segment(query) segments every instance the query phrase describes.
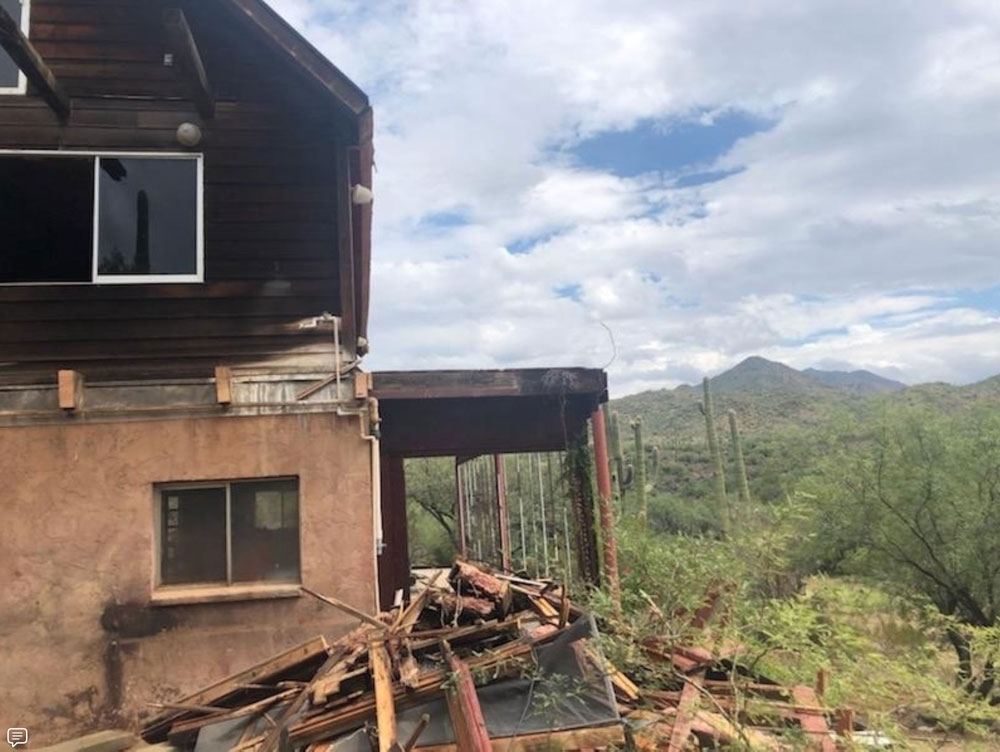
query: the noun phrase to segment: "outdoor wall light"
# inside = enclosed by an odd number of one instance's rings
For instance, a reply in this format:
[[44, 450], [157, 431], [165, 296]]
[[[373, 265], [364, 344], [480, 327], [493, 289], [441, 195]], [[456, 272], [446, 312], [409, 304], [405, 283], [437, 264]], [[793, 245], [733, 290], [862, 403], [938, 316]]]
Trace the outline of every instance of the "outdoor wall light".
[[176, 137], [178, 141], [182, 146], [189, 147], [197, 146], [201, 142], [202, 136], [202, 132], [199, 126], [193, 123], [187, 122], [183, 122], [177, 129]]
[[360, 184], [356, 184], [352, 187], [351, 194], [352, 202], [357, 205], [367, 205], [372, 203], [374, 197], [372, 190]]

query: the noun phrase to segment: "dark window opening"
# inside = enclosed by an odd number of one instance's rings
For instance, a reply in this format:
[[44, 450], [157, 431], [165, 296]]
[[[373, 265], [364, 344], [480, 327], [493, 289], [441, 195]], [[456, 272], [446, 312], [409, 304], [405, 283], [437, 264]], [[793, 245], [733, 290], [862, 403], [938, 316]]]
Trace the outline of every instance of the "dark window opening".
[[195, 156], [140, 157], [92, 156], [65, 152], [35, 153], [0, 154], [0, 284], [114, 282], [118, 283], [199, 282], [202, 277], [200, 160]]
[[225, 585], [252, 583], [296, 583], [300, 581], [299, 514], [298, 479], [286, 479], [236, 482], [190, 488], [162, 488], [159, 492], [160, 531], [159, 535], [160, 585]]
[[0, 273], [0, 282], [85, 282], [91, 280], [94, 167], [93, 158], [82, 158], [17, 156], [0, 158]]
[[234, 582], [272, 581], [279, 582], [296, 582], [299, 577], [298, 483], [292, 479], [271, 482], [237, 483], [232, 484], [232, 578]]
[[[18, 88], [20, 81], [20, 70], [4, 49], [0, 48], [0, 88]], [[27, 11], [23, 8], [22, 0], [0, 0], [0, 5], [21, 28], [23, 28], [23, 14]]]
[[197, 256], [197, 164], [194, 160], [102, 157], [100, 161], [98, 240], [98, 274], [103, 275], [194, 275], [198, 273]]
[[163, 491], [161, 507], [161, 580], [163, 584], [227, 583], [226, 526], [226, 488], [210, 488], [182, 489]]

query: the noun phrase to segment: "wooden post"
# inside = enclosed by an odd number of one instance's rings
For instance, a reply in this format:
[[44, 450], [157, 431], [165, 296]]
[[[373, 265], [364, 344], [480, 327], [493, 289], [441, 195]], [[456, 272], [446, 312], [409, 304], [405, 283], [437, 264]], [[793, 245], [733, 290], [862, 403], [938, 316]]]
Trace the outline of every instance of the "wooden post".
[[69, 412], [77, 410], [82, 406], [83, 390], [83, 377], [79, 372], [72, 370], [58, 370], [58, 399], [60, 408]]
[[19, 24], [0, 6], [0, 44], [62, 122], [69, 120], [71, 109], [70, 100], [43, 59], [21, 30]]
[[457, 519], [459, 530], [459, 553], [462, 558], [467, 558], [466, 515], [466, 502], [461, 471], [461, 464], [458, 458], [455, 459], [455, 475], [456, 493]]
[[506, 573], [512, 571], [512, 560], [509, 519], [506, 492], [506, 477], [504, 456], [500, 454], [494, 454], [494, 465], [497, 499], [497, 509], [501, 550], [501, 566]]
[[835, 711], [835, 732], [838, 736], [845, 737], [849, 737], [853, 734], [854, 724], [854, 710], [851, 708], [840, 708]]
[[178, 59], [187, 76], [192, 98], [200, 115], [206, 119], [212, 119], [215, 114], [215, 104], [213, 91], [209, 81], [195, 40], [182, 10], [178, 8], [168, 8], [163, 11], [163, 21], [173, 53]]
[[610, 595], [617, 609], [620, 610], [621, 597], [616, 540], [614, 530], [614, 519], [611, 502], [611, 484], [603, 412], [599, 408], [594, 410], [591, 417], [596, 471], [604, 566], [604, 579]]
[[577, 569], [582, 580], [592, 586], [598, 587], [600, 583], [600, 569], [597, 542], [597, 526], [594, 513], [594, 492], [591, 473], [592, 466], [585, 429], [576, 436], [572, 437], [567, 455], [570, 466], [570, 475], [573, 515], [574, 534], [576, 545]]

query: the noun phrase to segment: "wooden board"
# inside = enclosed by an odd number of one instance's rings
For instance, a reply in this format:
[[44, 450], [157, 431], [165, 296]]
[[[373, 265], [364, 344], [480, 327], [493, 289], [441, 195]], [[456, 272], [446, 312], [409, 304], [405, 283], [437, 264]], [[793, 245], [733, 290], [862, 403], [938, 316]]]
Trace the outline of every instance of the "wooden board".
[[[215, 683], [176, 700], [178, 704], [210, 706], [220, 702], [233, 693], [240, 691], [240, 685], [266, 681], [297, 666], [327, 654], [328, 644], [321, 635], [241, 671], [233, 674]], [[181, 711], [169, 711], [156, 716], [145, 723], [142, 730], [142, 737], [148, 741], [161, 741], [165, 739], [167, 731], [174, 722], [188, 715]]]

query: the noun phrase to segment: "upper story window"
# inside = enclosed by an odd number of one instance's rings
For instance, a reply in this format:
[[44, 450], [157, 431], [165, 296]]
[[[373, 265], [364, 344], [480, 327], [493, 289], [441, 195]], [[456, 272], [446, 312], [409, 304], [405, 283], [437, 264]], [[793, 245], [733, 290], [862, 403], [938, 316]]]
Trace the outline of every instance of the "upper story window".
[[[26, 80], [24, 75], [6, 52], [0, 47], [0, 94], [23, 94], [26, 90]], [[27, 36], [29, 32], [29, 22], [30, 0], [0, 0], [0, 5], [20, 26], [23, 33]]]
[[203, 280], [202, 183], [202, 162], [199, 154], [151, 155], [114, 154], [94, 155], [66, 152], [9, 152], [0, 154], [0, 283], [116, 283], [199, 282]]

